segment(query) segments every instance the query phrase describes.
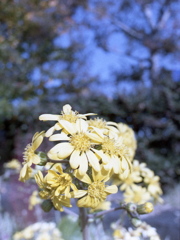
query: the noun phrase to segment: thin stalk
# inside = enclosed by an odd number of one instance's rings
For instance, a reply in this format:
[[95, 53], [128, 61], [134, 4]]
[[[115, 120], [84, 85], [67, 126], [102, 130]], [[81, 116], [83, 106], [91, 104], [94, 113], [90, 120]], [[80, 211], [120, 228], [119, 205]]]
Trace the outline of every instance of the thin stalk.
[[80, 216], [81, 231], [82, 231], [83, 240], [88, 240], [89, 238], [88, 227], [88, 223], [87, 210], [84, 208], [79, 208]]

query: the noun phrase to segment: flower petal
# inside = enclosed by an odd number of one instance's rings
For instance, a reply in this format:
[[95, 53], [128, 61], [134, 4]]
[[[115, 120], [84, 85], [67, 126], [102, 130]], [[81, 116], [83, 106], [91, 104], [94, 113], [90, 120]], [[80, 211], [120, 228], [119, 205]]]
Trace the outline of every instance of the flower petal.
[[43, 114], [39, 116], [39, 120], [46, 121], [52, 120], [53, 121], [58, 121], [60, 117], [60, 115], [48, 114]]
[[85, 175], [88, 169], [88, 161], [86, 156], [83, 152], [79, 157], [79, 167], [78, 171], [80, 175]]
[[41, 160], [39, 156], [35, 154], [34, 153], [31, 159], [32, 163], [36, 164], [40, 163], [40, 159]]
[[80, 207], [87, 207], [85, 208], [91, 207], [91, 197], [87, 195], [88, 196], [86, 196], [81, 199], [77, 201], [77, 206]]
[[81, 181], [88, 184], [91, 184], [92, 182], [90, 178], [87, 174], [83, 175], [83, 176], [79, 174], [78, 170], [75, 170], [74, 172], [74, 176], [80, 180]]
[[57, 141], [70, 140], [70, 139], [66, 134], [62, 132], [63, 133], [57, 134], [52, 135], [49, 139], [51, 141]]
[[95, 154], [91, 151], [86, 151], [86, 154], [89, 162], [92, 166], [92, 168], [96, 171], [100, 171], [100, 166], [99, 161]]
[[88, 128], [88, 124], [85, 120], [81, 119], [77, 119], [76, 124], [76, 128], [78, 132], [86, 132]]
[[55, 126], [51, 127], [50, 130], [49, 128], [45, 134], [46, 137], [50, 137], [54, 132], [55, 130]]
[[71, 109], [73, 108], [68, 104], [67, 104], [63, 106], [63, 113], [68, 115], [69, 114], [73, 111]]
[[72, 134], [76, 133], [77, 131], [75, 127], [75, 124], [69, 122], [65, 120], [59, 120], [59, 123], [62, 127], [63, 128], [69, 133]]
[[34, 150], [36, 150], [41, 144], [43, 140], [44, 136], [44, 131], [43, 131], [39, 133], [37, 132], [35, 133], [32, 140], [32, 145]]
[[79, 191], [74, 191], [70, 193], [71, 195], [71, 197], [76, 198], [80, 198], [87, 194], [87, 191], [85, 190], [77, 190]]
[[94, 133], [90, 133], [86, 132], [86, 135], [91, 139], [97, 143], [102, 143], [102, 138], [96, 134]]
[[80, 152], [81, 151], [74, 150], [71, 155], [70, 158], [69, 162], [72, 169], [74, 169], [78, 168], [78, 167], [80, 163], [80, 158], [79, 160]]
[[106, 186], [105, 192], [110, 193], [108, 194], [112, 194], [117, 193], [118, 189], [116, 185], [112, 185], [107, 187]]
[[48, 153], [48, 157], [54, 160], [63, 159], [64, 159], [70, 155], [74, 149], [74, 147], [69, 143], [60, 143], [56, 145], [51, 149], [50, 150]]
[[93, 152], [97, 153], [95, 154], [98, 155], [101, 159], [104, 164], [105, 164], [109, 162], [109, 159], [106, 154], [104, 154], [102, 150], [93, 149]]

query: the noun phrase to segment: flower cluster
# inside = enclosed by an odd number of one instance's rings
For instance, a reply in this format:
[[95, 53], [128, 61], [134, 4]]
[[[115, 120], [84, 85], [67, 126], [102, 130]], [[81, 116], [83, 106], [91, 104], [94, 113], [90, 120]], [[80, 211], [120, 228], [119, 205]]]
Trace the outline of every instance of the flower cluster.
[[122, 176], [117, 174], [114, 178], [114, 182], [116, 185], [120, 185], [120, 190], [124, 192], [124, 200], [127, 202], [139, 203], [140, 204], [147, 202], [145, 201], [162, 202], [162, 200], [160, 196], [162, 195], [162, 192], [159, 181], [161, 179], [157, 176], [153, 174], [155, 173], [147, 167], [145, 163], [139, 163], [139, 161], [138, 160], [134, 160], [132, 164], [132, 171], [125, 180]]
[[[71, 207], [71, 198], [77, 199], [76, 203], [78, 207], [90, 208], [90, 211], [103, 208], [106, 202], [107, 196], [118, 191], [117, 184], [121, 185], [121, 190], [126, 190], [124, 195], [126, 201], [142, 203], [142, 199], [136, 196], [141, 192], [143, 196], [143, 202], [150, 199], [150, 196], [157, 199], [160, 192], [157, 177], [152, 176], [153, 172], [144, 167], [144, 169], [133, 160], [137, 146], [134, 131], [124, 123], [107, 122], [103, 119], [95, 117], [87, 120], [87, 116], [97, 115], [93, 113], [81, 114], [72, 110], [71, 106], [67, 104], [59, 115], [47, 114], [40, 115], [39, 119], [43, 121], [56, 121], [47, 131], [37, 132], [32, 139], [32, 143], [27, 145], [25, 149], [23, 159], [24, 159], [23, 166], [20, 172], [19, 180], [23, 182], [30, 178], [34, 178], [39, 188], [39, 197], [44, 200], [43, 207], [49, 210], [53, 207], [62, 212], [64, 206]], [[47, 152], [37, 151], [45, 139], [54, 144]], [[38, 202], [43, 202], [37, 200], [37, 192], [31, 198], [30, 209]], [[142, 187], [136, 184], [142, 182], [146, 185]], [[112, 185], [112, 178], [116, 179]]]
[[112, 224], [112, 228], [114, 229], [113, 235], [113, 239], [116, 240], [140, 240], [144, 239], [149, 240], [160, 240], [160, 238], [156, 231], [156, 229], [152, 227], [144, 222], [143, 222], [140, 227], [136, 228], [137, 229], [128, 228], [128, 230], [125, 228], [119, 225], [119, 226]]
[[43, 239], [50, 240], [63, 240], [61, 233], [56, 226], [55, 223], [51, 222], [47, 223], [43, 222], [38, 222], [29, 226], [23, 230], [19, 232], [16, 232], [13, 237], [13, 240], [45, 240]]

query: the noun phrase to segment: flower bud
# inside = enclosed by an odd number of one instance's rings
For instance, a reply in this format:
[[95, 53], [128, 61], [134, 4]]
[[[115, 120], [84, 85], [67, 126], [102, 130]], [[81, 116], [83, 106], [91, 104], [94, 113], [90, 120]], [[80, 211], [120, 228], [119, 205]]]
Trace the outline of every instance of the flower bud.
[[149, 202], [147, 202], [143, 204], [137, 206], [137, 212], [140, 214], [145, 214], [149, 213], [153, 211], [153, 204]]
[[45, 166], [47, 162], [47, 157], [46, 153], [40, 151], [38, 152], [37, 153], [37, 154], [40, 158], [40, 163], [39, 161], [38, 165], [43, 166]]
[[142, 221], [140, 219], [136, 218], [132, 218], [131, 221], [131, 222], [133, 225], [133, 226], [137, 228], [138, 227], [142, 224]]
[[51, 200], [44, 200], [41, 205], [41, 207], [45, 212], [49, 212], [52, 208], [53, 206], [53, 202], [52, 204]]
[[137, 205], [133, 203], [129, 203], [126, 205], [126, 209], [130, 212], [135, 212], [137, 209]]

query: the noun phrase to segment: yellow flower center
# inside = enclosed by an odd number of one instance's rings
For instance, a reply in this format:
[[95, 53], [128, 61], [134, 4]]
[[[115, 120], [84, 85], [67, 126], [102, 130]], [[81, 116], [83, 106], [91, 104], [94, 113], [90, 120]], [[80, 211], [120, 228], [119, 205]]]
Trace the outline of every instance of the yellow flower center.
[[127, 185], [131, 185], [135, 182], [131, 175], [129, 177], [124, 180], [124, 181]]
[[97, 198], [100, 201], [104, 201], [106, 198], [107, 194], [105, 192], [105, 186], [104, 182], [93, 182], [90, 186], [89, 184], [88, 191], [88, 195], [93, 198]]
[[30, 157], [31, 159], [34, 154], [34, 150], [32, 146], [32, 144], [28, 144], [25, 149], [24, 153], [23, 154], [23, 158], [25, 162], [28, 162], [30, 159]]
[[107, 137], [103, 140], [105, 141], [102, 143], [102, 148], [103, 152], [107, 154], [112, 155], [118, 154], [119, 149], [118, 148], [115, 144], [115, 141], [114, 140]]
[[72, 123], [75, 123], [78, 118], [79, 117], [75, 114], [71, 114], [73, 113], [69, 114], [63, 114], [61, 117], [62, 120], [66, 120]]
[[97, 118], [89, 120], [89, 126], [96, 127], [102, 129], [106, 127], [106, 121], [105, 121], [102, 119]]
[[72, 180], [69, 174], [65, 173], [64, 173], [60, 175], [59, 176], [56, 180], [56, 182], [57, 182], [64, 187], [66, 187], [70, 185], [72, 181]]
[[70, 142], [75, 148], [75, 150], [78, 150], [84, 152], [90, 149], [91, 145], [91, 143], [90, 138], [89, 138], [83, 133], [75, 133], [77, 134], [73, 134], [71, 138]]

